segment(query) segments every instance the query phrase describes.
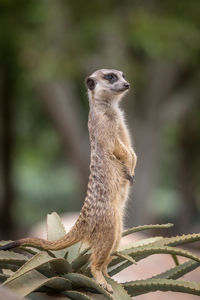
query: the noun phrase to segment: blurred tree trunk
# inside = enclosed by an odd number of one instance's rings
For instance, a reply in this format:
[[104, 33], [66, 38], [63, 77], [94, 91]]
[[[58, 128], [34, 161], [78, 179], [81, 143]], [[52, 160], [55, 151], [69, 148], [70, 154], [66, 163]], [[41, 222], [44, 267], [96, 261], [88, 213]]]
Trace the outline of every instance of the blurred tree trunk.
[[0, 218], [0, 237], [8, 239], [11, 235], [13, 227], [12, 219], [11, 214], [11, 207], [13, 199], [13, 193], [11, 173], [12, 173], [12, 148], [13, 144], [12, 127], [12, 106], [13, 108], [12, 99], [12, 92], [13, 82], [11, 73], [12, 73], [8, 66], [5, 64], [2, 69], [1, 72], [0, 100], [0, 155]]
[[[150, 214], [148, 201], [152, 197], [152, 193], [158, 184], [158, 178], [159, 172], [158, 167], [160, 158], [162, 154], [160, 149], [161, 145], [162, 132], [165, 126], [171, 122], [179, 122], [180, 118], [188, 111], [189, 111], [196, 101], [198, 94], [198, 88], [199, 76], [198, 72], [190, 75], [189, 78], [182, 82], [180, 69], [177, 65], [155, 61], [149, 65], [149, 69], [146, 74], [148, 75], [147, 85], [144, 89], [144, 93], [136, 100], [136, 107], [134, 112], [135, 116], [134, 120], [129, 120], [132, 127], [133, 136], [135, 137], [136, 152], [138, 155], [138, 161], [136, 169], [136, 181], [133, 192], [134, 203], [129, 202], [128, 214], [131, 214], [132, 217], [128, 219], [128, 225], [131, 226], [141, 224], [147, 224], [152, 222], [152, 215]], [[183, 197], [183, 211], [187, 211], [189, 200], [193, 196], [189, 187], [190, 183], [183, 184], [185, 179], [182, 176], [182, 184], [187, 191]], [[192, 210], [191, 206], [187, 213]], [[185, 167], [187, 166], [183, 163]]]
[[73, 88], [73, 83], [69, 84], [61, 82], [48, 82], [44, 83], [40, 83], [37, 88], [40, 97], [39, 97], [45, 109], [52, 120], [59, 135], [63, 144], [66, 156], [70, 158], [77, 172], [79, 178], [81, 189], [81, 195], [85, 195], [88, 180], [89, 172], [89, 139], [85, 129], [86, 125], [83, 121], [83, 115], [77, 101]]
[[191, 231], [191, 226], [193, 222], [199, 211], [198, 206], [198, 202], [196, 192], [196, 181], [194, 169], [197, 154], [198, 156], [195, 145], [196, 146], [197, 135], [199, 135], [199, 129], [195, 128], [195, 123], [193, 123], [194, 118], [192, 113], [187, 113], [182, 120], [182, 124], [181, 129], [179, 140], [179, 150], [180, 148], [178, 176], [177, 176], [180, 196], [182, 201], [180, 213], [178, 219], [178, 231], [181, 233], [187, 233]]
[[135, 119], [130, 121], [130, 122], [135, 140], [136, 152], [138, 156], [138, 160], [136, 170], [136, 181], [133, 192], [134, 203], [129, 202], [128, 214], [132, 214], [132, 218], [129, 218], [128, 223], [129, 226], [151, 223], [152, 217], [149, 211], [149, 205], [148, 201], [152, 197], [152, 193], [156, 185], [160, 150], [160, 144], [161, 132], [165, 123], [163, 117], [165, 111], [163, 108], [166, 101], [173, 90], [178, 78], [179, 71], [176, 65], [165, 63], [161, 61], [148, 61], [145, 74], [146, 79], [146, 83], [141, 94], [134, 104], [134, 108], [131, 103], [129, 109], [134, 111]]

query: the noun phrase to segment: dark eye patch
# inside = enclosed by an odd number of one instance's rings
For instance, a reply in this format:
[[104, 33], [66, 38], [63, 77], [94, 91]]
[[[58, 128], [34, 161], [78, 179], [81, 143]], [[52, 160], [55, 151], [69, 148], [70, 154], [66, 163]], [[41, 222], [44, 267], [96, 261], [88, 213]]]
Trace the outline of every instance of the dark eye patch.
[[117, 81], [118, 80], [118, 76], [114, 73], [107, 73], [109, 74], [105, 74], [103, 77], [104, 79], [110, 81], [108, 82], [113, 83]]
[[125, 78], [125, 74], [123, 73], [122, 72], [122, 77]]

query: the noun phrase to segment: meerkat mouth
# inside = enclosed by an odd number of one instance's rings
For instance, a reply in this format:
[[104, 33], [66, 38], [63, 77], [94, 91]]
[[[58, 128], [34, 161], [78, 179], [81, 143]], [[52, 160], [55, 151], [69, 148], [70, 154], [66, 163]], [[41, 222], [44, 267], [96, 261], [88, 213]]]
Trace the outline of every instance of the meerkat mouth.
[[112, 88], [111, 90], [117, 93], [128, 91], [129, 87], [122, 87], [124, 88], [116, 89]]

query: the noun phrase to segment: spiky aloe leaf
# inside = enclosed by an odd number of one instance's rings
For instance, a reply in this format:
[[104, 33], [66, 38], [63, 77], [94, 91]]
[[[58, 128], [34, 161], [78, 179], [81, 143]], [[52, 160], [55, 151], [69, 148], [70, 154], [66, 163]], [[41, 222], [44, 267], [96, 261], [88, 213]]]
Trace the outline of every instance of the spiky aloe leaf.
[[10, 263], [14, 263], [17, 264], [19, 262], [25, 263], [28, 259], [27, 257], [22, 254], [17, 253], [12, 251], [0, 251], [0, 262]]
[[[117, 251], [122, 254], [126, 254], [130, 256], [135, 258], [136, 261], [142, 260], [141, 259], [153, 254], [162, 253], [170, 254], [174, 255], [178, 255], [190, 258], [194, 260], [199, 261], [200, 259], [200, 257], [199, 257], [188, 251], [178, 248], [171, 247], [167, 246], [158, 246], [156, 242], [156, 245], [154, 244], [150, 246], [151, 245], [147, 245], [139, 247], [134, 247], [126, 249], [122, 251]], [[111, 265], [117, 264], [123, 260], [123, 259], [122, 255], [120, 259], [120, 257], [116, 258], [113, 259], [110, 265], [113, 266]]]
[[190, 260], [186, 262], [172, 268], [166, 271], [154, 276], [152, 276], [152, 278], [157, 279], [177, 279], [190, 272], [191, 271], [195, 270], [196, 268], [200, 266], [200, 263], [192, 260]]
[[109, 266], [111, 265], [109, 265], [108, 269], [108, 273], [111, 277], [120, 272], [132, 264], [132, 263], [126, 260], [124, 260], [120, 262], [117, 264]]
[[119, 251], [122, 251], [127, 249], [134, 248], [141, 246], [148, 245], [152, 245], [156, 242], [164, 239], [164, 238], [160, 236], [156, 236], [156, 237], [147, 238], [137, 241], [132, 242], [132, 243], [127, 246], [128, 245], [124, 246], [121, 246], [119, 249]]
[[[138, 250], [137, 248], [128, 249], [127, 254], [132, 257], [133, 256], [136, 261], [140, 261], [142, 259], [154, 254], [161, 254], [159, 253], [168, 254], [173, 254], [178, 255], [192, 259], [198, 262], [200, 262], [200, 257], [199, 257], [188, 251], [178, 248], [169, 247], [165, 246], [161, 247], [157, 247], [153, 246], [155, 247], [140, 247]], [[133, 264], [129, 261], [124, 261], [126, 260], [122, 258], [124, 257], [116, 257], [118, 258], [114, 258], [109, 266], [108, 273], [112, 276], [116, 274], [125, 268]], [[116, 265], [116, 267], [113, 266]]]
[[7, 244], [11, 242], [13, 242], [13, 240], [1, 240], [0, 242], [0, 246], [6, 245]]
[[[149, 247], [142, 246], [142, 247], [126, 249], [127, 250], [122, 251], [122, 254], [127, 254], [135, 259], [135, 261], [139, 261], [142, 259], [154, 254], [161, 254], [159, 253], [168, 254], [174, 254], [189, 258], [194, 260], [198, 262], [200, 262], [200, 258], [197, 256], [188, 251], [178, 248], [169, 247], [165, 246], [161, 247], [157, 247], [153, 246]], [[108, 270], [109, 274], [112, 276], [116, 274], [132, 264], [130, 261], [126, 261], [122, 256], [120, 257], [114, 258], [110, 264]]]
[[[51, 241], [57, 240], [65, 236], [66, 232], [64, 227], [60, 218], [56, 212], [54, 212], [52, 213], [47, 215], [47, 238], [50, 242]], [[55, 255], [57, 257], [63, 257], [65, 256], [67, 251], [66, 249], [61, 249], [63, 250], [52, 251]]]
[[[48, 215], [47, 218], [47, 232], [48, 240], [56, 240], [63, 237], [66, 233], [65, 229], [59, 216], [56, 212], [52, 212], [54, 213]], [[82, 243], [80, 242], [77, 243], [67, 248], [61, 250], [55, 251], [51, 251], [58, 257], [67, 257], [68, 262], [70, 263], [78, 257], [79, 255]]]
[[[35, 293], [31, 293], [28, 297], [28, 299], [35, 300], [71, 300], [71, 298], [67, 297], [67, 296], [55, 293], [51, 295], [47, 294], [49, 295], [47, 297], [46, 293], [42, 292], [33, 292]], [[24, 300], [24, 298], [22, 299]]]
[[23, 299], [19, 296], [16, 295], [16, 293], [14, 293], [9, 289], [6, 288], [2, 286], [0, 286], [0, 299], [2, 300], [6, 299], [13, 300], [25, 300], [28, 298], [23, 298]]
[[137, 261], [138, 261], [150, 255], [155, 254], [162, 254], [160, 253], [167, 254], [173, 254], [189, 258], [194, 260], [198, 262], [200, 262], [200, 257], [197, 256], [190, 252], [179, 248], [169, 247], [167, 246], [159, 247], [153, 246], [155, 247], [149, 247], [142, 249], [138, 250], [135, 252], [129, 253], [130, 256], [134, 256], [136, 260]]
[[[35, 293], [31, 293], [28, 297], [28, 299], [35, 300], [48, 300], [46, 299], [51, 300], [70, 300], [72, 299], [66, 296], [67, 295], [62, 295], [59, 293], [60, 294], [54, 293], [51, 295], [50, 296], [49, 292], [47, 297], [46, 293], [42, 292], [33, 292]], [[24, 298], [22, 299], [24, 300]]]
[[112, 286], [113, 292], [113, 296], [115, 300], [131, 300], [131, 298], [127, 292], [123, 287], [123, 286], [112, 279], [110, 278], [106, 278], [107, 282]]
[[0, 272], [0, 282], [2, 283], [10, 277], [10, 276], [6, 274], [1, 274]]
[[49, 262], [52, 258], [45, 252], [41, 252], [37, 254], [28, 261], [12, 275], [5, 283], [5, 285], [7, 284], [18, 277], [19, 277], [32, 270], [42, 265], [47, 262]]
[[176, 254], [173, 254], [171, 255], [174, 262], [176, 266], [180, 265], [178, 258]]
[[76, 259], [72, 262], [72, 267], [73, 271], [77, 271], [81, 269], [81, 267], [87, 263], [88, 263], [90, 256], [89, 254], [84, 254], [86, 255], [81, 255]]
[[178, 236], [169, 238], [165, 238], [165, 241], [160, 241], [161, 245], [163, 243], [164, 245], [175, 246], [182, 245], [188, 243], [192, 243], [198, 241], [200, 241], [200, 233], [197, 234], [195, 233], [191, 234], [190, 234]]
[[200, 241], [200, 233], [195, 233], [191, 234], [184, 235], [173, 237], [167, 238], [163, 238], [160, 240], [154, 242], [153, 245], [158, 246], [177, 246], [189, 243], [194, 243], [192, 242]]
[[79, 255], [81, 250], [82, 243], [80, 242], [77, 243], [69, 247], [68, 250], [67, 261], [68, 259], [69, 263], [73, 262], [76, 258], [78, 258]]
[[19, 263], [18, 265], [5, 263], [0, 263], [0, 269], [6, 269], [10, 270], [14, 272], [18, 270], [21, 265]]
[[51, 270], [56, 274], [63, 274], [67, 273], [72, 272], [72, 268], [70, 264], [69, 264], [67, 260], [59, 258], [55, 259], [52, 259], [51, 263], [50, 261]]
[[100, 286], [92, 279], [83, 275], [75, 273], [70, 273], [66, 275], [64, 275], [64, 279], [65, 278], [71, 281], [72, 285], [74, 288], [78, 288], [91, 289], [96, 291], [104, 295], [107, 299], [112, 300], [113, 300], [113, 297], [104, 289]]
[[129, 282], [122, 284], [126, 291], [132, 296], [136, 296], [150, 292], [157, 291], [170, 291], [179, 292], [197, 295], [200, 295], [200, 287], [198, 283], [194, 283], [190, 282], [176, 280], [166, 279], [148, 279], [146, 280], [140, 280]]
[[10, 251], [0, 251], [0, 268], [3, 269], [9, 269], [13, 271], [15, 271], [27, 261], [28, 259], [27, 257], [21, 254]]
[[88, 297], [88, 296], [81, 292], [75, 291], [68, 291], [64, 293], [66, 294], [65, 295], [69, 296], [71, 298], [69, 299], [80, 300], [92, 300], [92, 298]]
[[137, 232], [151, 229], [155, 229], [168, 228], [175, 226], [174, 225], [170, 223], [166, 223], [168, 224], [157, 224], [143, 225], [131, 228], [124, 231], [123, 231], [122, 235], [123, 237], [129, 235], [129, 234]]
[[127, 254], [122, 253], [118, 252], [116, 252], [112, 253], [116, 256], [117, 256], [123, 259], [124, 260], [126, 260], [132, 263], [133, 264], [137, 264], [137, 263], [132, 257]]
[[66, 291], [67, 289], [71, 289], [71, 285], [69, 281], [65, 278], [57, 277], [48, 278], [35, 270], [33, 270], [26, 273], [22, 275], [23, 276], [18, 277], [11, 281], [6, 284], [6, 288], [7, 287], [16, 292], [18, 295], [23, 296], [29, 295], [32, 292], [39, 289], [40, 287], [45, 286], [49, 288], [49, 292], [51, 288], [55, 291]]
[[[32, 270], [40, 267], [47, 263], [54, 263], [54, 266], [56, 266], [56, 262], [57, 262], [60, 264], [61, 259], [63, 263], [62, 268], [62, 273], [67, 273], [65, 272], [71, 271], [71, 267], [67, 262], [66, 260], [59, 258], [56, 259], [49, 256], [47, 252], [44, 251], [37, 254], [28, 261], [19, 269], [3, 284], [7, 284], [18, 277], [19, 277]], [[58, 266], [58, 270], [59, 272], [59, 268]]]

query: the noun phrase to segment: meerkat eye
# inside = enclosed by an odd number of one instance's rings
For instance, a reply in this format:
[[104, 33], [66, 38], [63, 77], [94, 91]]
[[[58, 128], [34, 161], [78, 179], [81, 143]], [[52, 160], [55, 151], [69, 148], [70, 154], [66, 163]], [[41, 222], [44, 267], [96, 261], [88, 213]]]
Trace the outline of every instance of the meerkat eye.
[[113, 73], [108, 73], [110, 74], [105, 74], [103, 77], [104, 79], [110, 81], [108, 82], [113, 83], [117, 81], [118, 79], [117, 75]]

